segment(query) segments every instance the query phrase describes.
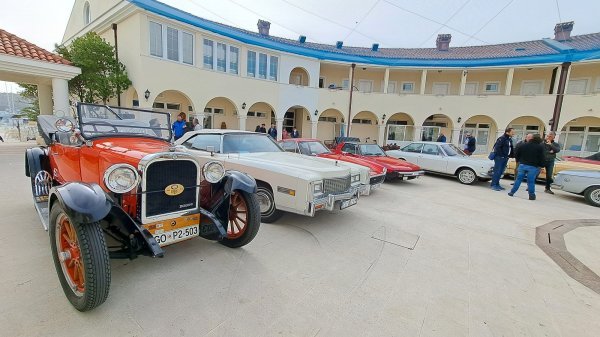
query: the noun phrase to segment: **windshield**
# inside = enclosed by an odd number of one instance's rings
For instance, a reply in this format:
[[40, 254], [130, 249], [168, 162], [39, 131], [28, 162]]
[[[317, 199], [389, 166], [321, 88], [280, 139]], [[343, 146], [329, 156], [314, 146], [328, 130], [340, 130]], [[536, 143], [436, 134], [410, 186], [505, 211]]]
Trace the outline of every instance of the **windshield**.
[[459, 148], [452, 144], [443, 144], [441, 145], [440, 145], [448, 157], [449, 156], [466, 156], [463, 151], [459, 149]]
[[298, 145], [301, 153], [307, 155], [317, 155], [326, 153], [330, 153], [330, 152], [321, 142], [315, 141], [308, 141], [306, 142], [299, 142]]
[[386, 155], [379, 145], [375, 144], [361, 144], [359, 145], [360, 149], [360, 153], [365, 156], [384, 156]]
[[283, 149], [276, 143], [272, 139], [272, 138], [265, 134], [247, 133], [249, 134], [225, 134], [223, 137], [223, 153], [246, 153], [269, 152], [283, 152]]
[[158, 138], [169, 141], [171, 138], [170, 115], [167, 113], [144, 110], [121, 108], [78, 103], [78, 114], [81, 132], [82, 136], [86, 139], [104, 136], [126, 135], [137, 136], [144, 136]]

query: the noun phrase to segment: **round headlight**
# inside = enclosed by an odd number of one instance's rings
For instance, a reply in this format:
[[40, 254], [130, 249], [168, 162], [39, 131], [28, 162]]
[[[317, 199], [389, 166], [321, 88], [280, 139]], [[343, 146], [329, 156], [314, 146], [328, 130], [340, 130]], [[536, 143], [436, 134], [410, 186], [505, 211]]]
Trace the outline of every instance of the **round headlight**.
[[115, 193], [125, 193], [130, 191], [136, 187], [139, 180], [139, 176], [136, 169], [132, 166], [127, 164], [115, 164], [106, 171], [104, 175], [104, 182], [107, 188], [111, 191]]
[[225, 174], [225, 170], [223, 166], [220, 162], [212, 161], [205, 164], [202, 169], [204, 177], [208, 182], [212, 183], [216, 183], [220, 181], [224, 176]]

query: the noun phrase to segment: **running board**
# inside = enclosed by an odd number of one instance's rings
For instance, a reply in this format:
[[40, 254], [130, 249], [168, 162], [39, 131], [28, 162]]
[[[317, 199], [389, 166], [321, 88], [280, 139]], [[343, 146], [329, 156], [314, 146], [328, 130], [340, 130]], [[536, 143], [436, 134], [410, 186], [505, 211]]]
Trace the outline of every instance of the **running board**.
[[48, 201], [35, 201], [34, 199], [34, 205], [39, 216], [43, 226], [46, 231], [48, 231], [49, 225], [49, 212]]

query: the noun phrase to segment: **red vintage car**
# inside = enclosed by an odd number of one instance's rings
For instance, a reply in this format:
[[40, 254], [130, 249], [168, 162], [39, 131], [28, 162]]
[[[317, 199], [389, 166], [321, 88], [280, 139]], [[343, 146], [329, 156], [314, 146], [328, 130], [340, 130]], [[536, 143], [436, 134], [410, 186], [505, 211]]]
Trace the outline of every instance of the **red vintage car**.
[[600, 152], [599, 152], [592, 155], [585, 157], [565, 156], [562, 157], [563, 160], [568, 161], [580, 162], [592, 164], [600, 165]]
[[403, 180], [405, 178], [408, 180], [414, 179], [420, 176], [424, 175], [424, 171], [417, 165], [392, 157], [388, 156], [378, 144], [370, 143], [346, 142], [340, 142], [333, 151], [333, 153], [354, 158], [358, 158], [374, 162], [387, 168], [386, 180], [397, 179]]
[[256, 181], [251, 177], [238, 171], [226, 171], [221, 163], [212, 160], [202, 165], [195, 158], [170, 143], [172, 136], [169, 114], [160, 112], [85, 104], [77, 104], [77, 115], [60, 118], [56, 116], [39, 116], [38, 124], [46, 146], [27, 149], [25, 159], [25, 173], [30, 178], [34, 204], [44, 227], [50, 234], [50, 246], [59, 280], [67, 298], [77, 310], [86, 311], [95, 308], [106, 300], [110, 286], [110, 259], [132, 259], [138, 256], [163, 257], [165, 246], [200, 236], [233, 248], [248, 244], [256, 235], [260, 225], [260, 209], [256, 194]]

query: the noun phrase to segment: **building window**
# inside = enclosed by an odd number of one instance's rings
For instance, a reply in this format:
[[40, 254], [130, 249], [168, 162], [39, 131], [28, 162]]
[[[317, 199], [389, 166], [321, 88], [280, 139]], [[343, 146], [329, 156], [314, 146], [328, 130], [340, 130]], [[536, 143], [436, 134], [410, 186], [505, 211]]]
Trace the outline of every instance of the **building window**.
[[397, 82], [393, 81], [389, 81], [388, 84], [387, 93], [390, 94], [395, 94], [396, 92]]
[[84, 5], [84, 10], [83, 17], [84, 25], [88, 25], [91, 21], [91, 14], [89, 2], [86, 2]]
[[255, 77], [256, 71], [256, 52], [252, 51], [248, 51], [247, 56], [248, 56], [247, 63], [247, 76], [250, 77]]
[[165, 104], [161, 102], [154, 102], [153, 104], [153, 108], [156, 109], [163, 109], [165, 108]]
[[233, 74], [238, 74], [239, 51], [238, 47], [230, 46], [230, 47], [230, 61], [229, 72]]
[[188, 64], [192, 65], [194, 64], [193, 59], [194, 61], [194, 40], [193, 35], [185, 32], [182, 32], [182, 62]]
[[484, 88], [485, 93], [498, 93], [500, 85], [499, 82], [486, 82], [485, 85], [485, 90]]
[[270, 67], [269, 75], [269, 79], [275, 81], [277, 81], [278, 69], [278, 57], [274, 56], [270, 56], [270, 64], [269, 69]]
[[132, 106], [135, 107], [139, 107], [139, 100], [135, 99], [133, 100], [132, 101]]
[[204, 68], [211, 69], [213, 69], [213, 41], [211, 40], [204, 39], [204, 44], [203, 42], [204, 47], [203, 54], [203, 62]]
[[342, 88], [346, 90], [350, 89], [349, 88], [349, 79], [343, 79], [342, 82]]
[[521, 91], [521, 95], [529, 96], [534, 95], [542, 94], [543, 82], [541, 81], [522, 81]]
[[174, 103], [166, 103], [166, 109], [171, 110], [180, 110], [180, 104]]
[[570, 79], [568, 83], [567, 90], [567, 94], [586, 94], [587, 91], [588, 81], [587, 79]]
[[402, 82], [401, 91], [401, 93], [413, 93], [414, 91], [414, 83], [412, 82]]
[[225, 44], [221, 43], [217, 43], [217, 68], [215, 68], [219, 71], [224, 72], [226, 71], [226, 53], [227, 49]]
[[179, 61], [179, 49], [178, 36], [179, 34], [178, 30], [170, 27], [167, 27], [167, 59], [175, 61]]
[[267, 73], [267, 55], [262, 53], [259, 53], [259, 70], [258, 77], [262, 79], [266, 79]]
[[163, 57], [163, 46], [162, 29], [162, 25], [154, 22], [150, 22], [150, 54], [159, 57]]

